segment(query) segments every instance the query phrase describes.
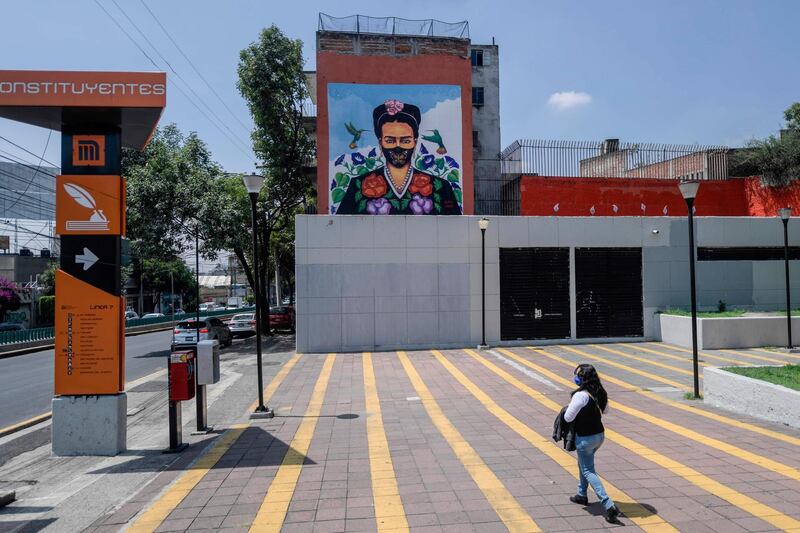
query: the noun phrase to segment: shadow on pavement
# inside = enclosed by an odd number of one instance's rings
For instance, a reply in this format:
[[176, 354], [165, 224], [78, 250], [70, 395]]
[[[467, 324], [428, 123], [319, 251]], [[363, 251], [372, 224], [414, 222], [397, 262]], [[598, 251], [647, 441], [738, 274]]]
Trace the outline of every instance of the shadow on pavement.
[[[651, 505], [640, 502], [615, 502], [622, 514], [622, 518], [646, 518], [657, 514], [657, 509]], [[595, 516], [605, 516], [605, 510], [599, 501], [591, 504], [585, 508], [589, 513]]]
[[21, 533], [32, 533], [41, 531], [53, 523], [58, 519], [52, 518], [47, 519], [38, 519], [26, 521], [22, 521], [0, 522], [0, 533], [8, 532]]
[[[241, 468], [259, 466], [279, 466], [290, 449], [289, 445], [260, 427], [250, 425], [239, 437], [211, 469], [224, 468]], [[124, 463], [91, 471], [90, 474], [116, 474], [190, 470], [197, 467], [193, 461], [215, 440], [222, 432], [216, 432], [201, 440], [190, 444], [186, 451], [173, 455], [164, 454], [161, 450], [129, 450], [122, 456], [132, 456], [136, 458]], [[317, 463], [305, 456], [301, 464], [312, 465]]]

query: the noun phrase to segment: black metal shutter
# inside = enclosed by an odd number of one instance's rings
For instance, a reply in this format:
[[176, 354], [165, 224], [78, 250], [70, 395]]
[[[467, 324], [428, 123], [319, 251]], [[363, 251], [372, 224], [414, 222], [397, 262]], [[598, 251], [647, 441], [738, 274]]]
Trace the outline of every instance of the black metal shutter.
[[643, 335], [642, 267], [641, 248], [575, 248], [577, 333], [577, 338], [626, 337], [639, 337]]
[[501, 340], [556, 339], [570, 337], [569, 282], [569, 248], [500, 248]]

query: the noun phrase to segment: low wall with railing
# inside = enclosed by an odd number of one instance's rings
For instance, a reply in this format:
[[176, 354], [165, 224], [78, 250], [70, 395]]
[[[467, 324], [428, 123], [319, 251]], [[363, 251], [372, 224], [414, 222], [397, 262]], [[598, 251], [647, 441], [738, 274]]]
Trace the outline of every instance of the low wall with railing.
[[[43, 327], [24, 330], [0, 332], [0, 352], [9, 350], [29, 344], [54, 339], [54, 327]], [[131, 319], [126, 321], [126, 330], [133, 331], [160, 325], [171, 327], [175, 322], [194, 319], [196, 314], [186, 314], [176, 315], [174, 323], [171, 316]], [[252, 307], [231, 310], [223, 310], [201, 313], [202, 316], [228, 316], [242, 312], [253, 311]]]

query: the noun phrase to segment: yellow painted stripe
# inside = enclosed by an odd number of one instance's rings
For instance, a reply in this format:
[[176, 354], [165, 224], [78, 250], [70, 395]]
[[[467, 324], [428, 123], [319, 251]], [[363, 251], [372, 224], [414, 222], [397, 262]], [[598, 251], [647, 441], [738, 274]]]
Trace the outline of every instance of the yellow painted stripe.
[[[753, 359], [781, 364], [786, 362], [778, 359], [765, 357], [747, 353], [745, 352], [741, 352], [741, 356], [742, 355], [749, 357]], [[661, 345], [669, 349], [686, 353], [693, 353], [691, 350], [671, 344], [661, 343]], [[714, 357], [714, 356], [705, 352], [698, 351], [698, 354], [704, 357]], [[655, 342], [650, 344], [656, 344]]]
[[[768, 354], [775, 355], [780, 355], [791, 358], [796, 359], [800, 359], [800, 355], [782, 352], [771, 350], [759, 348], [753, 348], [752, 350]], [[749, 357], [753, 357], [753, 355], [747, 352]]]
[[203, 455], [185, 472], [176, 480], [164, 494], [145, 511], [134, 522], [126, 531], [133, 533], [150, 533], [156, 530], [167, 517], [224, 455], [245, 430], [247, 426], [243, 424], [239, 424], [226, 431], [208, 451]]
[[[670, 354], [666, 352], [649, 348], [639, 344], [633, 346], [629, 346], [617, 344], [616, 346], [635, 350], [639, 350], [661, 356], [684, 362], [692, 363], [692, 359], [687, 357]], [[748, 362], [709, 354], [705, 353], [701, 354], [698, 351], [698, 355], [708, 359], [713, 359], [742, 366], [753, 366], [753, 364]], [[698, 361], [699, 366], [706, 367], [711, 365], [702, 361]]]
[[[658, 418], [647, 413], [609, 399], [609, 405], [619, 411], [643, 420], [681, 436], [724, 452], [738, 458], [792, 479], [800, 481], [800, 471], [793, 467], [773, 460], [758, 454], [753, 453], [733, 445], [706, 435], [701, 434], [686, 427]], [[570, 381], [547, 369], [529, 361], [508, 350], [500, 349], [502, 353], [538, 372], [552, 380], [569, 387], [573, 385]]]
[[[539, 435], [528, 426], [498, 405], [492, 398], [470, 380], [451, 362], [438, 350], [433, 350], [433, 354], [455, 379], [460, 383], [490, 412], [516, 433], [551, 459], [577, 479], [578, 475], [576, 460], [550, 439]], [[609, 495], [626, 516], [646, 531], [660, 532], [665, 531], [678, 531], [662, 519], [634, 500], [623, 491], [606, 480], [604, 484]], [[494, 371], [502, 373], [504, 378], [510, 382], [515, 379], [508, 373], [495, 367]], [[477, 354], [471, 350], [464, 350], [472, 357], [479, 360]]]
[[683, 390], [690, 390], [687, 386], [681, 383], [638, 369], [629, 366], [578, 350], [566, 345], [561, 345], [560, 348], [583, 356], [602, 363], [631, 373], [636, 374], [661, 383]]
[[[784, 365], [793, 363], [790, 361], [783, 360], [772, 358], [768, 358], [759, 356], [755, 356], [758, 358], [771, 363], [776, 364]], [[727, 353], [728, 353], [745, 357], [754, 357], [747, 352], [743, 351], [729, 349], [720, 350]]]
[[15, 432], [35, 425], [50, 419], [52, 415], [51, 411], [38, 415], [17, 423], [0, 429], [0, 438]]
[[363, 367], [365, 394], [365, 405], [367, 413], [367, 431], [373, 498], [376, 522], [378, 532], [386, 532], [390, 531], [403, 532], [409, 531], [404, 508], [399, 493], [395, 473], [383, 422], [373, 366], [371, 353], [367, 352], [363, 354]]
[[323, 404], [336, 354], [329, 354], [326, 358], [314, 388], [304, 417], [264, 498], [250, 530], [256, 532], [272, 532], [279, 533], [281, 529], [310, 445]]
[[[600, 345], [594, 344], [589, 347], [596, 348], [626, 358], [675, 372], [690, 376], [693, 376], [693, 372], [688, 370], [669, 365], [641, 357], [636, 356], [617, 350]], [[698, 378], [703, 379], [702, 373]]]
[[[263, 395], [265, 404], [268, 404], [272, 396], [288, 374], [298, 361], [301, 356], [299, 353], [295, 353], [284, 365], [265, 389]], [[248, 412], [253, 412], [258, 404], [257, 400], [252, 403], [248, 409]]]
[[451, 447], [453, 451], [510, 532], [537, 532], [542, 531], [539, 527], [460, 433], [444, 414], [422, 379], [419, 375], [405, 352], [400, 351], [398, 354], [401, 362], [425, 409], [436, 427]]
[[[606, 428], [605, 433], [609, 440], [626, 448], [632, 452], [666, 469], [702, 489], [781, 529], [800, 528], [800, 521], [786, 515], [773, 508], [761, 503], [750, 497], [712, 479], [696, 470], [670, 458], [652, 449], [614, 431]], [[543, 401], [541, 393], [518, 380], [508, 382], [535, 400], [556, 412], [560, 412], [561, 406], [551, 400]], [[495, 365], [481, 357], [480, 359], [487, 368], [495, 367]]]
[[[632, 384], [606, 374], [602, 376], [604, 380], [669, 406], [737, 428], [749, 431], [795, 445], [800, 446], [800, 438], [795, 437], [764, 428], [701, 409], [693, 405], [676, 402], [663, 397], [656, 393], [642, 389]], [[536, 353], [573, 368], [576, 366], [573, 362], [538, 348], [527, 347]], [[578, 350], [579, 355], [584, 353]]]

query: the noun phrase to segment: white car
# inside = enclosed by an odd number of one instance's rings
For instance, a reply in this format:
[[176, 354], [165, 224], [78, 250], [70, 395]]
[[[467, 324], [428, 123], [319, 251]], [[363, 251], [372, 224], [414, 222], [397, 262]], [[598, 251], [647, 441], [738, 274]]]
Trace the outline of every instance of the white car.
[[248, 337], [256, 334], [256, 330], [255, 313], [241, 313], [233, 316], [227, 324], [234, 338], [241, 337]]
[[129, 309], [130, 310], [126, 310], [125, 315], [125, 319], [128, 320], [137, 319], [139, 318], [138, 314], [134, 311]]
[[166, 316], [162, 313], [148, 313], [142, 316], [143, 319], [156, 318], [162, 318]]

